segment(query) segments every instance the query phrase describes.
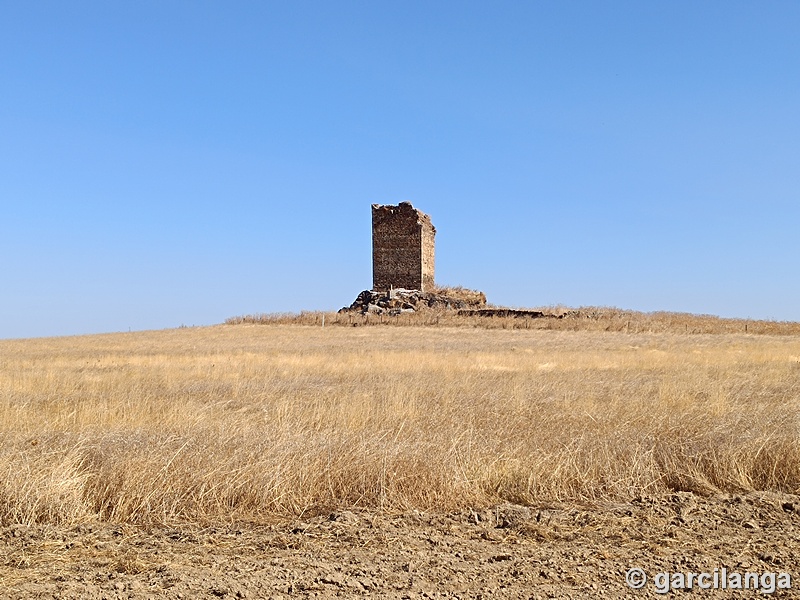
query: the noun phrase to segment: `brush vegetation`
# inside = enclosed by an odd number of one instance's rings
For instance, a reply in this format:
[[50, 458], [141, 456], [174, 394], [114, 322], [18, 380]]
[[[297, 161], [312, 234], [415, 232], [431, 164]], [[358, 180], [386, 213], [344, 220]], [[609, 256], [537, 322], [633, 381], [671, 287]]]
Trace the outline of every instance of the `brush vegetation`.
[[[744, 333], [754, 335], [800, 335], [800, 322], [732, 318], [663, 311], [650, 313], [606, 307], [584, 307], [573, 309], [560, 306], [548, 306], [522, 310], [518, 312], [541, 313], [539, 317], [519, 315], [500, 316], [463, 315], [452, 309], [428, 309], [396, 315], [363, 314], [345, 310], [338, 312], [305, 311], [298, 313], [261, 313], [232, 317], [226, 320], [226, 324], [287, 324], [319, 326], [323, 324], [334, 326], [423, 326], [460, 327], [490, 329], [533, 329], [563, 331], [589, 331], [602, 332], [706, 334]], [[469, 298], [468, 294], [481, 294], [470, 290], [454, 291], [453, 287], [436, 290], [457, 298]], [[492, 304], [488, 308], [501, 309]]]
[[[350, 315], [328, 315], [325, 328], [267, 321], [271, 326], [241, 324], [150, 332], [0, 342], [0, 524], [27, 523], [73, 524], [100, 520], [131, 524], [209, 523], [265, 520], [356, 507], [389, 511], [420, 510], [446, 511], [506, 502], [537, 505], [559, 502], [604, 502], [680, 490], [706, 494], [769, 490], [798, 493], [800, 484], [800, 338], [784, 335], [640, 333], [468, 327], [329, 327], [339, 317], [343, 326]], [[322, 315], [308, 314], [302, 318], [311, 324]], [[558, 328], [566, 319], [545, 320]]]

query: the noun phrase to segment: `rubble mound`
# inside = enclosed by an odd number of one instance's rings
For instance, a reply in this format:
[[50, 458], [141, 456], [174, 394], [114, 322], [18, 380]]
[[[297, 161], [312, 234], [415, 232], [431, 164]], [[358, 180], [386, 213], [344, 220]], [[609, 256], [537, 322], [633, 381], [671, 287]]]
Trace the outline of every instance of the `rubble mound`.
[[461, 288], [439, 288], [431, 292], [398, 288], [387, 291], [363, 290], [349, 307], [343, 307], [338, 313], [355, 312], [363, 314], [381, 314], [396, 315], [432, 309], [478, 309], [486, 306], [486, 297], [483, 292]]

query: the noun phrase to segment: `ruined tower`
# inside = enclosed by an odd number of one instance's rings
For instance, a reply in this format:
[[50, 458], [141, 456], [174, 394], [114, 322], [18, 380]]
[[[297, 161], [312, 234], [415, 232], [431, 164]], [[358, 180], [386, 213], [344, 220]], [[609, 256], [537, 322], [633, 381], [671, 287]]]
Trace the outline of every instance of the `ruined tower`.
[[428, 215], [416, 209], [408, 202], [402, 202], [398, 205], [372, 205], [373, 275], [373, 291], [386, 291], [393, 288], [413, 289], [423, 291], [431, 291], [434, 286], [434, 239], [436, 231]]

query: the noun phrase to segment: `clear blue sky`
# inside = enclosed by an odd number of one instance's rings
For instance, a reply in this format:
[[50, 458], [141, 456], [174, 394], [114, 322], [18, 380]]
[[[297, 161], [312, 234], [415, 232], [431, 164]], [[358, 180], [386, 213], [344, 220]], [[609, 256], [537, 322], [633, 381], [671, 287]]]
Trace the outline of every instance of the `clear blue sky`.
[[371, 285], [370, 204], [409, 200], [432, 217], [437, 230], [437, 282], [482, 289], [491, 302], [512, 306], [597, 305], [800, 321], [800, 2], [592, 2], [278, 2], [140, 1], [4, 2], [0, 2], [0, 251], [0, 338], [120, 331], [218, 323], [238, 313], [338, 309]]

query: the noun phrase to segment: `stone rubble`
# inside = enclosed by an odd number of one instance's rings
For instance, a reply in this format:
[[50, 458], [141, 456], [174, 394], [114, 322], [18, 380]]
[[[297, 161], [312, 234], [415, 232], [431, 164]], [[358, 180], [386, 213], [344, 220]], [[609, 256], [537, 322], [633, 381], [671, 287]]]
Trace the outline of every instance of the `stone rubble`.
[[432, 292], [426, 292], [398, 288], [388, 291], [363, 290], [349, 307], [343, 307], [338, 313], [355, 312], [363, 314], [378, 314], [397, 315], [431, 309], [478, 309], [486, 306], [486, 298], [484, 293], [461, 288], [443, 289]]

